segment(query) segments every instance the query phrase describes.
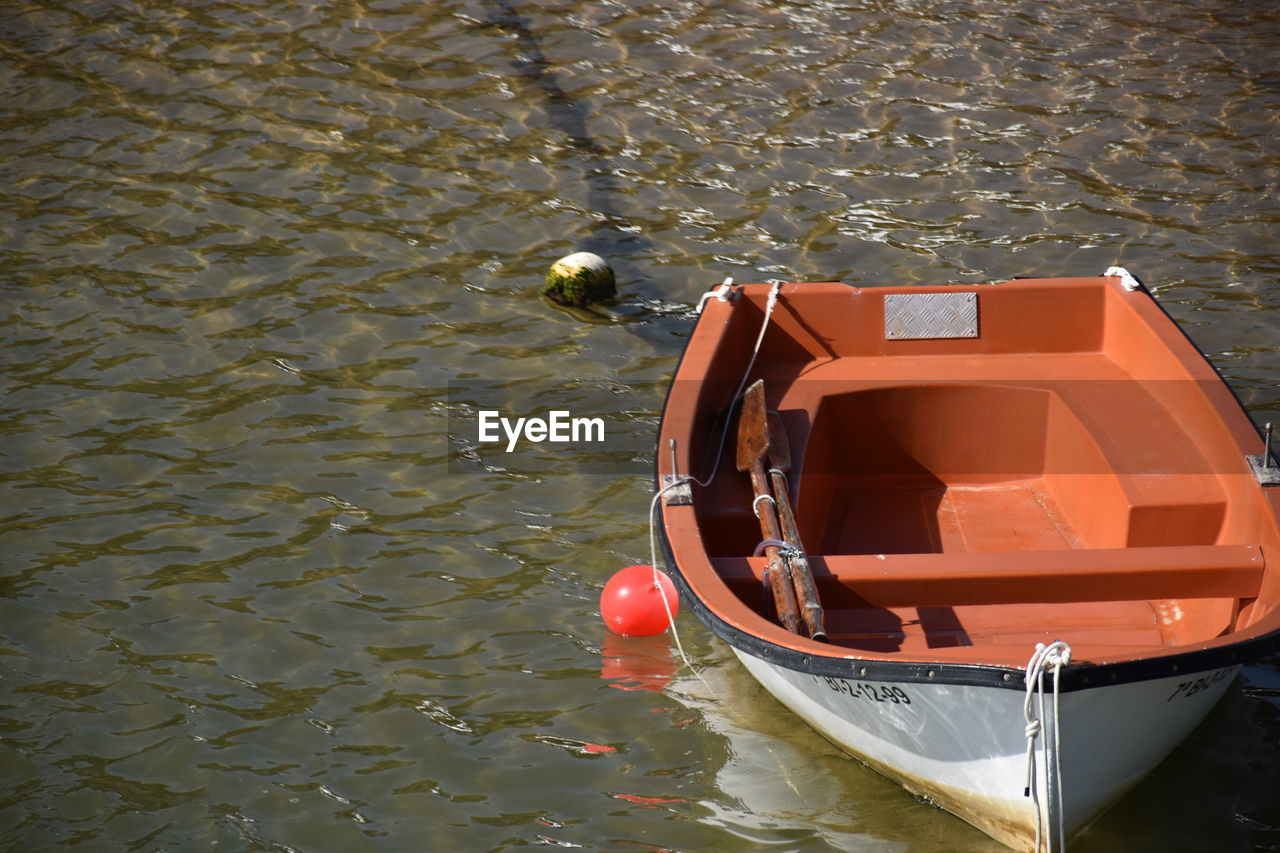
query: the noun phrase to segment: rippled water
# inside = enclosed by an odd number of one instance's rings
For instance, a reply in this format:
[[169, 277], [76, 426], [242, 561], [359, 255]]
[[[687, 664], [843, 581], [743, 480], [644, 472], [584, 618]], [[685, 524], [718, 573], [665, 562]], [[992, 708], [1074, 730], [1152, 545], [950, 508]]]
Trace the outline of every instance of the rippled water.
[[[666, 643], [608, 639], [597, 617], [597, 592], [616, 567], [647, 559], [648, 443], [698, 295], [721, 279], [840, 279], [859, 285], [1098, 273], [1117, 262], [1140, 274], [1229, 379], [1258, 421], [1280, 420], [1280, 73], [1280, 12], [1270, 0], [1182, 2], [603, 2], [508, 0], [310, 2], [85, 0], [7, 4], [0, 12], [0, 436], [0, 844], [8, 849], [495, 850], [538, 844], [616, 850], [997, 850], [995, 843], [848, 760], [766, 698], [688, 615], [680, 633], [707, 685], [673, 663]], [[1258, 663], [1186, 745], [1082, 838], [1078, 850], [1268, 850], [1280, 845], [1280, 660]], [[481, 404], [526, 414], [557, 407], [607, 422], [606, 446], [477, 446], [474, 417]], [[553, 308], [537, 294], [547, 264], [579, 247], [609, 256], [623, 285], [615, 303], [580, 312]]]

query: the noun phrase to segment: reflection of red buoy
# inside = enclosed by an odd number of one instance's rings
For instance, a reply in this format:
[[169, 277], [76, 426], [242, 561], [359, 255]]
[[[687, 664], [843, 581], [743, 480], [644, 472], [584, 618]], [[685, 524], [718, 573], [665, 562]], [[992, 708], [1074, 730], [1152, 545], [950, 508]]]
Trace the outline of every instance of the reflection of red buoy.
[[601, 615], [607, 627], [615, 633], [625, 636], [648, 636], [660, 634], [668, 628], [678, 608], [678, 596], [671, 578], [649, 566], [643, 564], [630, 566], [619, 571], [607, 582], [601, 595]]
[[611, 631], [606, 631], [601, 642], [601, 677], [609, 682], [609, 686], [626, 691], [642, 690], [661, 693], [675, 675], [677, 668], [666, 638], [660, 636], [652, 637], [621, 637]]

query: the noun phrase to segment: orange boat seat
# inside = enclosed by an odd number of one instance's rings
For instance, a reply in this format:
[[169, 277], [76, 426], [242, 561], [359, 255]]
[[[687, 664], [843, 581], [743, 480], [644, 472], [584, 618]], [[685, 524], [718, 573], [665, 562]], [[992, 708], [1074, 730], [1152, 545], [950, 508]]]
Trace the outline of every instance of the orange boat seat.
[[[1248, 599], [1258, 596], [1264, 572], [1262, 548], [1256, 545], [1193, 545], [1183, 546], [973, 553], [808, 556], [824, 607], [903, 607], [1213, 598]], [[743, 584], [758, 583], [767, 560], [763, 557], [722, 557], [711, 560], [714, 568], [728, 584], [744, 593]]]

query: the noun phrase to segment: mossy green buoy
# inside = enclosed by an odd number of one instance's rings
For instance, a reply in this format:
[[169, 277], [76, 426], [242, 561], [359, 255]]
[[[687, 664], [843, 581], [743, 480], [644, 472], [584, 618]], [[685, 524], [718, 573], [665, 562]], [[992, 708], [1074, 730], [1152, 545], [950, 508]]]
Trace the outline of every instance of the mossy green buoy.
[[548, 271], [542, 291], [543, 295], [562, 305], [582, 307], [594, 302], [614, 296], [617, 290], [614, 271], [602, 257], [590, 252], [578, 252], [562, 258], [554, 263]]

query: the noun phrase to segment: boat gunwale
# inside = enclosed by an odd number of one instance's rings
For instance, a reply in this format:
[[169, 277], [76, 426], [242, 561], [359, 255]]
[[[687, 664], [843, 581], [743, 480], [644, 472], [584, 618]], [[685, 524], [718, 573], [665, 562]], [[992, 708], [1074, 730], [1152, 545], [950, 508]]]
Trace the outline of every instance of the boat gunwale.
[[[677, 591], [701, 623], [730, 646], [772, 664], [809, 675], [861, 681], [944, 684], [1026, 690], [1026, 674], [1022, 667], [991, 663], [889, 659], [878, 655], [860, 656], [855, 650], [833, 645], [831, 653], [785, 645], [727, 621], [697, 595], [676, 558], [664, 518], [668, 506], [663, 503], [659, 534], [664, 558], [672, 568]], [[1280, 612], [1276, 612], [1243, 629], [1197, 644], [1199, 648], [1138, 653], [1136, 658], [1107, 662], [1074, 661], [1061, 671], [1059, 691], [1065, 693], [1185, 675], [1189, 677], [1280, 653]], [[1241, 411], [1246, 411], [1235, 389], [1141, 281], [1141, 290], [1229, 391]], [[700, 313], [683, 347], [664, 397], [658, 433], [660, 448], [671, 394], [705, 313]], [[655, 453], [652, 470], [655, 488], [661, 489], [660, 453]], [[1024, 283], [1045, 279], [1021, 277], [1009, 280]], [[814, 644], [797, 635], [797, 642]], [[691, 506], [674, 508], [694, 512]]]

